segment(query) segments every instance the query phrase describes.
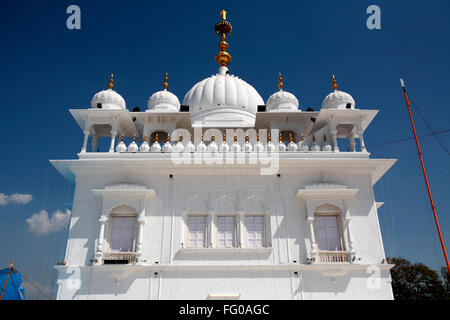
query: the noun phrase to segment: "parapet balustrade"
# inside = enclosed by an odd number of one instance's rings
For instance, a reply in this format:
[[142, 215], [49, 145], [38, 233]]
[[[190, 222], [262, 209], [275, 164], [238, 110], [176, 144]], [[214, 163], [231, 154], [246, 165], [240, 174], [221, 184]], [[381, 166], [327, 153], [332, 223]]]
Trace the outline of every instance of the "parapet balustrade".
[[332, 152], [333, 148], [331, 144], [327, 142], [325, 134], [321, 142], [314, 138], [310, 141], [301, 140], [297, 143], [293, 141], [292, 136], [289, 142], [285, 142], [281, 140], [272, 142], [269, 135], [268, 142], [262, 143], [258, 138], [256, 143], [251, 143], [246, 135], [244, 143], [239, 143], [235, 135], [233, 143], [227, 143], [225, 136], [222, 142], [217, 143], [213, 135], [210, 141], [205, 142], [203, 139], [196, 145], [190, 140], [184, 145], [180, 137], [176, 142], [170, 140], [169, 135], [164, 143], [160, 142], [157, 136], [153, 143], [149, 144], [146, 136], [140, 145], [137, 144], [134, 137], [132, 142], [126, 145], [122, 136], [121, 140], [116, 147], [116, 152], [123, 153], [149, 152], [158, 153], [185, 152], [321, 152]]

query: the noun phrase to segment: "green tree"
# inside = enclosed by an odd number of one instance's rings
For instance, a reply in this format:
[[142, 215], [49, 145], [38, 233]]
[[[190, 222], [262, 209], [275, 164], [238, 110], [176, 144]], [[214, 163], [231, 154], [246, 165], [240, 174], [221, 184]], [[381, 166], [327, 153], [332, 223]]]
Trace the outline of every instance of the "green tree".
[[421, 263], [412, 264], [407, 260], [403, 258], [387, 258], [388, 262], [396, 265], [391, 270], [392, 286], [395, 300], [445, 300], [448, 296], [442, 280], [437, 272], [429, 268], [425, 265]]
[[445, 291], [446, 291], [446, 299], [450, 300], [450, 278], [448, 270], [446, 267], [441, 267], [441, 275], [443, 279], [443, 283]]

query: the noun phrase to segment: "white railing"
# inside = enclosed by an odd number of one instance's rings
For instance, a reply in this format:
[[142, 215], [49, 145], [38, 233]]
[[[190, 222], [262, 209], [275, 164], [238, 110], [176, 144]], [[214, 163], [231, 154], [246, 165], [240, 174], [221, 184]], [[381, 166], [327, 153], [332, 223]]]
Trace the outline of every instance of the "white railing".
[[136, 256], [134, 252], [104, 252], [102, 257], [104, 261], [119, 260], [125, 260], [129, 262], [127, 263], [132, 263], [136, 260], [135, 259]]
[[320, 263], [342, 263], [349, 262], [349, 253], [346, 251], [319, 251], [318, 255], [318, 259]]

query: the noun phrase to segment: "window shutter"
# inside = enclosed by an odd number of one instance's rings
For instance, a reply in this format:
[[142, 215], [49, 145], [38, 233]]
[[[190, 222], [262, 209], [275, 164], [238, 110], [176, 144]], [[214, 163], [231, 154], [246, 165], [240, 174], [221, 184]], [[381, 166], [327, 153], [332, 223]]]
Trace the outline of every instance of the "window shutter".
[[263, 247], [264, 241], [264, 218], [261, 216], [247, 216], [246, 218], [247, 236], [247, 246], [250, 247]]
[[189, 217], [189, 247], [203, 247], [205, 246], [206, 224], [206, 217], [204, 216], [193, 216]]
[[218, 217], [218, 246], [221, 247], [234, 247], [235, 245], [235, 217], [233, 216], [225, 216], [221, 217]]
[[136, 223], [136, 217], [134, 216], [128, 217], [122, 216], [112, 217], [112, 221], [111, 240], [110, 245], [111, 251], [128, 252], [133, 252], [134, 250], [133, 246], [135, 237]]
[[316, 236], [319, 250], [332, 251], [342, 251], [338, 226], [338, 217], [333, 215], [334, 216], [316, 216], [314, 221], [315, 227]]

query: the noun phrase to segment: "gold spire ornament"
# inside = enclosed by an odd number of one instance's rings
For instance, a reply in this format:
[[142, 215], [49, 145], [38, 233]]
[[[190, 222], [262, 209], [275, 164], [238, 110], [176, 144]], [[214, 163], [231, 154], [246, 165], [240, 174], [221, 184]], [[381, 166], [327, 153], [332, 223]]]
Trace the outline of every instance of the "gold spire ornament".
[[156, 133], [155, 138], [155, 142], [159, 142], [159, 137], [158, 133]]
[[212, 136], [211, 139], [211, 141], [215, 141], [215, 136]]
[[163, 86], [164, 90], [166, 90], [168, 86], [168, 81], [167, 83], [168, 79], [168, 76], [167, 71], [165, 74]]
[[283, 85], [281, 73], [279, 73], [278, 82], [279, 82], [278, 85], [280, 91], [284, 90], [283, 89], [284, 83]]
[[170, 136], [168, 133], [166, 140], [166, 142], [170, 142]]
[[133, 140], [131, 141], [135, 142], [136, 135], [134, 133], [133, 138]]
[[110, 80], [109, 81], [108, 88], [112, 90], [113, 86], [114, 86], [113, 83], [113, 75], [111, 72]]
[[181, 142], [182, 138], [181, 134], [178, 138], [178, 142]]
[[125, 141], [124, 140], [124, 135], [122, 133], [121, 138], [121, 142]]
[[226, 135], [224, 132], [223, 137], [223, 142], [226, 142]]
[[144, 136], [144, 142], [147, 142], [147, 136]]
[[304, 141], [304, 137], [303, 132], [300, 137], [300, 140], [303, 141]]
[[293, 142], [293, 138], [291, 133], [289, 133], [289, 138], [290, 142]]
[[332, 75], [332, 89], [336, 91], [338, 87], [338, 86], [336, 82], [335, 77], [336, 76]]
[[271, 141], [271, 135], [272, 134], [268, 133], [268, 141]]
[[323, 139], [324, 142], [328, 141], [327, 140], [326, 134], [324, 134]]
[[216, 55], [215, 60], [221, 67], [225, 65], [225, 68], [232, 59], [231, 55], [226, 51], [228, 48], [228, 43], [224, 40], [226, 40], [226, 35], [230, 35], [232, 30], [232, 26], [226, 19], [226, 11], [222, 9], [220, 13], [221, 21], [217, 22], [215, 26], [215, 32], [221, 36], [221, 41], [218, 46], [221, 51]]

